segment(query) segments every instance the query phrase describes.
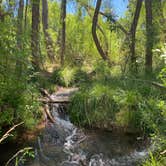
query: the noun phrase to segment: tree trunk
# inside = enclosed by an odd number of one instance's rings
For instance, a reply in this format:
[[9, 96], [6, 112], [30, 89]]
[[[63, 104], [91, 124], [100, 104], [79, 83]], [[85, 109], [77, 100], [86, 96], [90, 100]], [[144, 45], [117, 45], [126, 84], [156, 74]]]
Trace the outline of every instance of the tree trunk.
[[[105, 33], [99, 24], [96, 25], [99, 30], [102, 34], [104, 38], [105, 46], [105, 50], [104, 51], [106, 55], [107, 56], [108, 56], [109, 46], [107, 37]], [[91, 13], [90, 12], [90, 7], [89, 9], [86, 5], [85, 8], [89, 16], [92, 17]]]
[[47, 54], [51, 62], [54, 62], [55, 61], [55, 57], [53, 47], [53, 42], [50, 35], [49, 36], [48, 29], [48, 4], [47, 0], [42, 0], [42, 18], [43, 30], [45, 38], [45, 41]]
[[40, 21], [40, 0], [32, 0], [32, 36], [31, 40], [32, 56], [32, 63], [34, 70], [39, 70], [40, 68], [40, 49], [39, 40], [40, 36], [39, 38]]
[[24, 0], [19, 0], [18, 16], [17, 21], [17, 43], [18, 53], [19, 57], [17, 58], [16, 65], [16, 71], [18, 78], [21, 76], [22, 70], [22, 63], [20, 61], [20, 57], [22, 56], [23, 46], [23, 39], [22, 41], [23, 33], [23, 21], [24, 5]]
[[145, 0], [146, 16], [146, 48], [145, 63], [145, 72], [147, 73], [152, 72], [152, 56], [153, 40], [153, 31], [152, 16], [152, 0]]
[[92, 33], [93, 39], [95, 43], [97, 49], [99, 53], [103, 60], [108, 62], [110, 65], [110, 60], [106, 53], [104, 52], [101, 46], [98, 38], [97, 35], [96, 28], [97, 30], [98, 16], [102, 0], [97, 0], [96, 6], [93, 18], [92, 29]]
[[27, 28], [27, 19], [28, 5], [29, 1], [27, 0], [26, 0], [25, 9], [24, 23], [24, 28], [25, 32]]
[[131, 58], [130, 56], [131, 60], [131, 70], [133, 71], [137, 71], [136, 57], [135, 53], [135, 49], [136, 35], [136, 30], [138, 22], [141, 9], [142, 5], [142, 1], [144, 0], [137, 0], [137, 1], [134, 17], [133, 22], [132, 22], [129, 35], [130, 35], [130, 50]]
[[64, 60], [65, 52], [66, 38], [66, 19], [65, 21], [66, 17], [66, 0], [62, 0], [61, 5], [61, 44], [60, 53], [61, 61], [61, 65], [64, 65]]
[[20, 0], [19, 3], [18, 13], [17, 26], [17, 45], [20, 50], [24, 47], [23, 46], [21, 39], [22, 39], [23, 29], [23, 19], [24, 5], [24, 0]]

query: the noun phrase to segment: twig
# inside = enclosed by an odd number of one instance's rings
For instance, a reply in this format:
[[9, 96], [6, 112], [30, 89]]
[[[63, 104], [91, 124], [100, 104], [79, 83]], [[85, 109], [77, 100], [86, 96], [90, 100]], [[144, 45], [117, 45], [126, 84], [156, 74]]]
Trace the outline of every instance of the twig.
[[5, 165], [6, 166], [8, 166], [11, 161], [19, 155], [19, 154], [24, 152], [25, 151], [32, 150], [34, 148], [30, 147], [28, 147], [20, 150], [14, 155], [9, 159]]
[[49, 110], [49, 108], [48, 104], [45, 104], [44, 109], [45, 112], [47, 116], [52, 123], [55, 123], [55, 121]]
[[4, 134], [0, 140], [0, 143], [8, 137], [10, 136], [10, 132], [11, 132], [17, 127], [23, 124], [25, 122], [21, 122], [21, 123], [15, 125]]
[[164, 151], [159, 154], [163, 155], [166, 154], [166, 150], [164, 150]]
[[42, 88], [40, 90], [43, 95], [47, 97], [50, 101], [54, 101], [53, 100], [47, 90], [46, 90]]
[[166, 87], [163, 85], [159, 83], [152, 81], [139, 79], [126, 78], [128, 77], [124, 78], [127, 79], [135, 81], [143, 82], [148, 83], [154, 86], [163, 90], [166, 90]]

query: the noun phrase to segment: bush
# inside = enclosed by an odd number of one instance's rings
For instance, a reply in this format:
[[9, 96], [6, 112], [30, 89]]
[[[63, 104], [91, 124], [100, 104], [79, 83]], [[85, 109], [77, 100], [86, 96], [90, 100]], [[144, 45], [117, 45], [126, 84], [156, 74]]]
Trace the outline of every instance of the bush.
[[40, 115], [39, 108], [40, 104], [41, 103], [37, 102], [38, 95], [39, 95], [34, 86], [30, 84], [31, 85], [24, 86], [26, 85], [22, 82], [14, 82], [17, 80], [8, 80], [7, 83], [5, 83], [1, 82], [0, 86], [1, 90], [0, 97], [0, 109], [1, 107], [0, 116], [0, 126], [6, 127], [14, 124], [15, 123], [22, 121], [24, 122], [24, 126], [28, 128], [32, 128], [38, 121], [39, 118], [40, 120]]

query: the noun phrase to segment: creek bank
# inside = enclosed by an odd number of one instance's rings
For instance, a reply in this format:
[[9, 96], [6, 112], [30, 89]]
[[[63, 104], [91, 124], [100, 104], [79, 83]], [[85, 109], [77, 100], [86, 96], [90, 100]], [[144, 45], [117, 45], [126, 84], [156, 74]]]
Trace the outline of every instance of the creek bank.
[[[66, 104], [58, 103], [52, 103], [50, 109], [50, 113], [54, 119], [55, 123], [51, 123], [48, 119], [46, 127], [42, 133], [38, 137], [34, 145], [33, 146], [35, 150], [35, 160], [31, 160], [26, 163], [26, 166], [54, 166], [52, 165], [61, 166], [131, 166], [135, 165], [144, 159], [148, 154], [147, 150], [149, 145], [144, 141], [140, 138], [139, 140], [135, 134], [135, 136], [117, 132], [111, 132], [99, 130], [93, 130], [83, 129], [79, 128], [72, 124], [66, 112]], [[60, 93], [51, 95], [51, 97], [55, 99], [58, 96], [65, 96], [69, 94], [68, 92], [63, 92], [62, 94]]]

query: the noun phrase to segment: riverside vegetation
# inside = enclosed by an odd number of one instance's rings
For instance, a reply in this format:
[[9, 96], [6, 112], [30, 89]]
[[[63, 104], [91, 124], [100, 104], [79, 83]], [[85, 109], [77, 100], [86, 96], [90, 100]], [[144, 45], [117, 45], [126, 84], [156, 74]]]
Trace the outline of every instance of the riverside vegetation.
[[[52, 1], [46, 0], [0, 0], [0, 139], [14, 124], [24, 123], [13, 131], [13, 136], [5, 139], [0, 144], [7, 144], [12, 141], [17, 142], [22, 135], [22, 131], [34, 131], [36, 127], [43, 120], [43, 105], [40, 101], [41, 95], [40, 91], [42, 87], [51, 93], [56, 91], [59, 86], [64, 87], [78, 87], [79, 91], [71, 97], [71, 101], [67, 110], [72, 122], [80, 127], [122, 132], [130, 134], [138, 134], [142, 137], [149, 137], [156, 150], [149, 152], [149, 158], [141, 164], [144, 166], [164, 166], [166, 162], [166, 52], [166, 1], [158, 0], [139, 0], [119, 1], [119, 3], [126, 3], [127, 7], [125, 12], [122, 17], [118, 17], [116, 12], [116, 6], [112, 5], [115, 0], [74, 0], [70, 1], [62, 0], [56, 0]], [[23, 156], [30, 153], [23, 151]]]

